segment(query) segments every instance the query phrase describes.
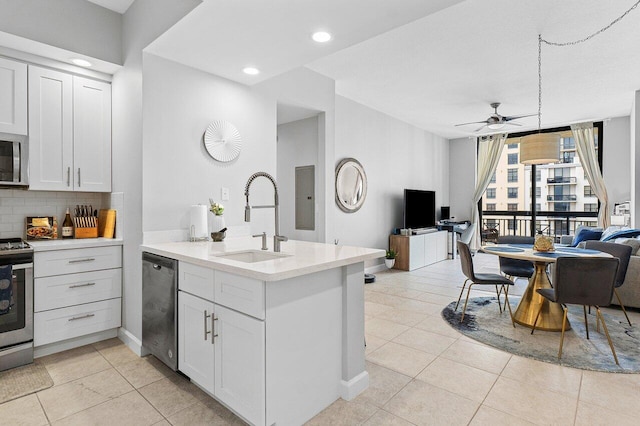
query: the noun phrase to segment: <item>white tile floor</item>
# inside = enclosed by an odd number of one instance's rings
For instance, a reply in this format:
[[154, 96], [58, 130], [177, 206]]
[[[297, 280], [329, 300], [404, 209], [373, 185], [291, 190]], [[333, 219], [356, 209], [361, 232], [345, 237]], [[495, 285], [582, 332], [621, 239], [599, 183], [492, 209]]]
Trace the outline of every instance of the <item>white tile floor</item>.
[[[534, 361], [509, 354], [481, 344], [458, 333], [442, 320], [440, 313], [444, 306], [457, 298], [463, 280], [458, 261], [449, 260], [411, 272], [391, 271], [377, 274], [377, 282], [365, 287], [366, 307], [367, 368], [371, 379], [370, 387], [353, 401], [337, 401], [310, 421], [310, 425], [524, 425], [528, 424], [563, 425], [636, 425], [640, 412], [640, 375], [590, 372]], [[240, 420], [183, 378], [173, 373], [152, 357], [138, 358], [116, 339], [41, 358], [55, 382], [52, 388], [0, 405], [0, 425], [95, 424], [116, 425], [204, 425], [243, 424]], [[477, 272], [498, 272], [497, 256], [478, 254], [474, 259]], [[521, 279], [512, 293], [520, 293], [527, 284]], [[640, 314], [633, 312], [631, 320], [640, 323]], [[618, 311], [612, 311], [612, 315], [623, 315]], [[473, 291], [479, 296], [487, 292]]]

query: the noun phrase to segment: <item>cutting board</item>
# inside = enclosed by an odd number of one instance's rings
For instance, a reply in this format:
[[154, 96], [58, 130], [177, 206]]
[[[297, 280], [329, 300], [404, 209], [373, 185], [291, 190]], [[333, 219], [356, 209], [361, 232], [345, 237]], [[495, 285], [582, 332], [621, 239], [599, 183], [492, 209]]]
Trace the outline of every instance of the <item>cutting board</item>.
[[114, 238], [115, 234], [116, 210], [112, 209], [100, 209], [98, 219], [98, 236], [108, 238]]

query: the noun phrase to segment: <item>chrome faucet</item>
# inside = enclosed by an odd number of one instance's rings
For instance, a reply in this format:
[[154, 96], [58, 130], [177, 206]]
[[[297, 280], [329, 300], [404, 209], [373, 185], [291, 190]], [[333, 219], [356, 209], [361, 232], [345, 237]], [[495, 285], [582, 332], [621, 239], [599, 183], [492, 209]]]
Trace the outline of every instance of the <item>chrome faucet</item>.
[[[279, 201], [277, 185], [274, 178], [266, 172], [257, 172], [250, 176], [246, 184], [245, 189], [246, 204], [245, 209], [245, 222], [250, 222], [250, 216], [251, 208], [274, 208], [275, 212], [275, 223], [274, 248], [274, 252], [280, 252], [280, 242], [289, 240], [287, 237], [279, 235]], [[260, 176], [264, 177], [270, 180], [274, 187], [274, 205], [250, 206], [249, 201], [249, 189], [253, 181]]]

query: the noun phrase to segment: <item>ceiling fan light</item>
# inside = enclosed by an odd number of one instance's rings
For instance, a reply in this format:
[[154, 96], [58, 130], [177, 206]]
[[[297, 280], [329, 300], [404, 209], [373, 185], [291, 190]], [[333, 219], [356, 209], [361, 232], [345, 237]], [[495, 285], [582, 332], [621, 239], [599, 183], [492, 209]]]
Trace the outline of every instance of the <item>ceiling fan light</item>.
[[505, 125], [507, 123], [501, 122], [496, 123], [488, 124], [487, 127], [492, 130], [497, 130], [502, 129]]
[[559, 162], [560, 150], [560, 138], [558, 134], [550, 133], [535, 133], [522, 138], [520, 144], [520, 163], [527, 165], [555, 163]]

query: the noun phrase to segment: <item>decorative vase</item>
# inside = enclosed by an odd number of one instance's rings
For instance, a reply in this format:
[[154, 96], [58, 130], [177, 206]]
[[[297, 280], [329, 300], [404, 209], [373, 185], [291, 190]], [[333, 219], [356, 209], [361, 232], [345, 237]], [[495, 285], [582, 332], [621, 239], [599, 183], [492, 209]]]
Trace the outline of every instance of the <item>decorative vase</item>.
[[225, 222], [224, 216], [222, 215], [216, 215], [210, 211], [209, 216], [209, 229], [210, 233], [217, 232], [221, 230], [226, 227]]
[[385, 258], [385, 263], [386, 267], [390, 269], [393, 268], [393, 267], [395, 263], [395, 259], [391, 259]]

